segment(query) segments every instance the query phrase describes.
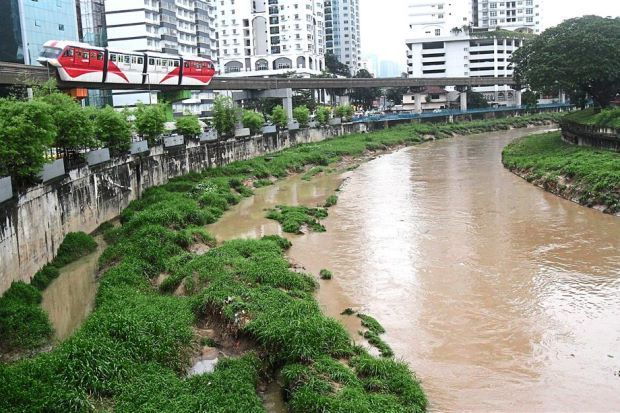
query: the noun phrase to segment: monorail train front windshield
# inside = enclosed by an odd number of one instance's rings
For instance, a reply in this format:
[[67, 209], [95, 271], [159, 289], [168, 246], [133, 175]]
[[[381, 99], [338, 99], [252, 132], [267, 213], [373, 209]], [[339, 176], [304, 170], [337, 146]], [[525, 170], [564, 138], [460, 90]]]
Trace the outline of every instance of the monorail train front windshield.
[[47, 47], [43, 47], [43, 48], [40, 53], [39, 57], [42, 58], [54, 59], [59, 57], [62, 51], [63, 50], [59, 48]]

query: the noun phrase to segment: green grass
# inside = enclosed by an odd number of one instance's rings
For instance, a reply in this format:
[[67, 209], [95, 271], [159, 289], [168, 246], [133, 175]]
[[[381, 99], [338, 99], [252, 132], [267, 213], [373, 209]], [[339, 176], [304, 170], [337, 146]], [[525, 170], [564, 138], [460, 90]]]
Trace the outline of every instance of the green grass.
[[58, 250], [55, 258], [53, 262], [59, 268], [77, 260], [82, 257], [87, 255], [95, 251], [98, 246], [93, 237], [83, 232], [75, 232], [73, 233], [68, 233], [65, 237]]
[[378, 349], [382, 357], [393, 357], [394, 353], [388, 344], [379, 337], [386, 332], [382, 325], [375, 319], [369, 315], [358, 313], [357, 316], [361, 319], [361, 323], [363, 327], [367, 328], [367, 331], [359, 333], [372, 345]]
[[312, 178], [320, 173], [324, 172], [324, 168], [322, 167], [314, 167], [310, 169], [303, 175], [302, 179], [306, 181], [310, 181]]
[[[120, 228], [102, 228], [110, 244], [99, 261], [103, 271], [93, 313], [74, 335], [50, 352], [9, 364], [0, 364], [0, 412], [72, 412], [93, 411], [97, 405], [117, 412], [264, 412], [257, 390], [261, 377], [281, 368], [291, 412], [420, 412], [426, 409], [425, 393], [407, 365], [389, 358], [376, 359], [354, 344], [342, 324], [325, 316], [313, 295], [318, 286], [313, 277], [291, 271], [283, 252], [291, 243], [280, 237], [266, 237], [261, 240], [233, 240], [200, 256], [187, 252], [193, 242], [212, 243], [212, 238], [199, 227], [215, 221], [230, 207], [253, 192], [242, 184], [249, 179], [271, 179], [305, 171], [307, 166], [325, 166], [346, 156], [364, 154], [368, 143], [388, 146], [418, 143], [423, 135], [446, 136], [503, 129], [551, 120], [552, 115], [446, 125], [414, 124], [368, 134], [357, 134], [296, 147], [267, 156], [240, 162], [171, 180], [166, 186], [151, 188], [122, 212]], [[200, 317], [213, 317], [225, 324], [227, 333], [247, 338], [257, 344], [257, 352], [219, 362], [215, 373], [184, 379], [193, 340], [192, 329]], [[36, 325], [40, 330], [29, 344], [25, 335], [21, 346], [38, 345], [37, 338], [51, 333], [44, 324], [23, 323], [20, 317], [36, 318], [38, 294], [20, 285], [4, 299], [11, 305], [0, 305], [0, 312], [12, 326]], [[168, 274], [169, 286], [158, 291], [150, 282], [162, 273]], [[58, 272], [51, 265], [38, 275], [42, 286]], [[82, 245], [70, 244], [63, 256], [79, 257]], [[183, 282], [191, 297], [167, 295]]]
[[[605, 205], [609, 213], [620, 211], [620, 154], [609, 151], [571, 145], [562, 141], [559, 131], [545, 134], [529, 136], [518, 140], [506, 147], [503, 153], [503, 163], [507, 168], [524, 173], [529, 181], [541, 181], [545, 187], [558, 193], [578, 197], [581, 203], [588, 206], [599, 205]], [[559, 183], [559, 177], [564, 177], [570, 180], [570, 188]]]
[[338, 198], [336, 195], [330, 195], [326, 200], [324, 206], [326, 208], [332, 207], [333, 206], [337, 204]]
[[266, 217], [277, 221], [282, 225], [282, 231], [289, 233], [300, 234], [303, 226], [305, 225], [314, 232], [324, 232], [325, 228], [320, 222], [320, 220], [326, 218], [328, 215], [327, 211], [323, 208], [311, 208], [303, 206], [276, 206], [276, 208], [269, 211]]
[[319, 274], [321, 279], [326, 280], [330, 280], [334, 277], [333, 276], [332, 272], [326, 269], [321, 269]]
[[564, 117], [564, 120], [579, 124], [606, 127], [620, 129], [620, 108], [616, 108], [612, 109], [608, 109], [597, 111], [594, 109], [589, 109], [571, 112]]
[[269, 179], [259, 179], [253, 182], [254, 189], [255, 188], [259, 188], [273, 185], [273, 182]]

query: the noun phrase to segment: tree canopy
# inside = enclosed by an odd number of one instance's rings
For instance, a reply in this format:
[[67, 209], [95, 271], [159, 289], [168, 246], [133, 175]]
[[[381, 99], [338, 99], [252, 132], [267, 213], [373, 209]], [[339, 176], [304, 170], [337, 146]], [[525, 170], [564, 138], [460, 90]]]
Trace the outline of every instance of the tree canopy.
[[214, 126], [217, 131], [219, 136], [226, 137], [234, 136], [235, 129], [235, 125], [237, 121], [237, 111], [231, 99], [224, 96], [219, 96], [214, 100], [213, 113], [213, 122]]
[[123, 113], [118, 112], [109, 106], [96, 111], [95, 130], [97, 138], [110, 150], [113, 155], [121, 154], [129, 150], [131, 143], [131, 126]]
[[286, 128], [288, 124], [288, 120], [289, 120], [286, 112], [282, 106], [278, 105], [278, 106], [274, 107], [273, 112], [272, 110], [271, 118], [273, 122], [277, 127], [281, 129], [285, 129]]
[[135, 126], [137, 131], [143, 138], [147, 139], [151, 146], [155, 145], [158, 139], [163, 133], [165, 129], [166, 116], [163, 108], [159, 105], [150, 105], [138, 104], [135, 113], [134, 111], [135, 119]]
[[[358, 88], [352, 90], [350, 94], [351, 101], [354, 103], [362, 106], [366, 109], [372, 108], [375, 100], [381, 96], [381, 89], [377, 88]], [[360, 69], [355, 76], [355, 78], [373, 78], [373, 75], [365, 69]]]
[[564, 90], [573, 98], [578, 98], [587, 92], [601, 107], [606, 107], [620, 90], [620, 18], [606, 18], [595, 16], [585, 16], [568, 20], [555, 27], [548, 29], [539, 36], [528, 42], [513, 54], [512, 61], [515, 67], [515, 76], [520, 83], [529, 85], [532, 89], [547, 92], [556, 92], [560, 89]]
[[185, 115], [185, 116], [178, 118], [175, 123], [176, 128], [177, 132], [187, 138], [194, 137], [202, 133], [202, 128], [200, 124], [199, 120], [196, 116], [190, 115]]
[[254, 135], [260, 132], [265, 122], [263, 114], [253, 111], [249, 111], [245, 110], [243, 114], [242, 119], [243, 126], [250, 129], [251, 134]]
[[325, 64], [327, 72], [337, 75], [347, 77], [351, 77], [351, 72], [349, 68], [346, 64], [341, 63], [336, 56], [332, 53], [325, 53]]
[[480, 93], [472, 90], [468, 90], [467, 93], [467, 107], [472, 109], [479, 108], [488, 108], [489, 104], [485, 97]]

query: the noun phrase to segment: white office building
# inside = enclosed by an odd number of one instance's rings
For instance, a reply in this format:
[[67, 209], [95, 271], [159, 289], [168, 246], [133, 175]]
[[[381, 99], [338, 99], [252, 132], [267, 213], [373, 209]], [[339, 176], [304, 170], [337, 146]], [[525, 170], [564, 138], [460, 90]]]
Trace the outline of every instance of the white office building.
[[326, 52], [333, 53], [340, 62], [347, 65], [353, 75], [363, 67], [361, 55], [359, 0], [325, 0], [325, 38]]
[[[216, 20], [215, 0], [105, 0], [105, 13], [108, 47], [139, 51], [154, 51], [172, 54], [196, 55], [217, 61], [217, 40], [215, 26]], [[190, 98], [173, 103], [173, 111], [178, 114], [189, 112], [201, 116], [207, 116], [212, 108], [213, 93], [196, 91], [178, 95]], [[140, 93], [123, 91], [115, 91], [113, 97], [114, 107], [133, 106], [138, 102], [149, 103], [157, 103], [157, 93], [146, 91]]]
[[217, 0], [217, 27], [219, 51], [219, 68], [223, 76], [279, 75], [293, 71], [301, 75], [319, 74], [324, 68], [325, 39], [324, 34], [324, 4], [322, 0], [233, 0]]
[[409, 77], [494, 77], [499, 80], [496, 86], [473, 88], [482, 93], [489, 102], [499, 105], [511, 105], [519, 103], [517, 96], [510, 88], [502, 83], [501, 79], [513, 75], [510, 60], [512, 53], [522, 46], [525, 36], [521, 34], [510, 35], [510, 31], [532, 34], [540, 33], [540, 0], [519, 0], [511, 1], [489, 0], [456, 0], [440, 1], [412, 0], [409, 9], [409, 19], [410, 39], [406, 41], [408, 72]]

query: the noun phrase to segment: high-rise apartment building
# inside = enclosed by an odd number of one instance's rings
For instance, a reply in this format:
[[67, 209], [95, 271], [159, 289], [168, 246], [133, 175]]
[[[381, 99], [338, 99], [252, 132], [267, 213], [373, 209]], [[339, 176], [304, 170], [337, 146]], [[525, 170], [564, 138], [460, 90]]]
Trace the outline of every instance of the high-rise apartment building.
[[[197, 55], [217, 61], [217, 49], [215, 0], [105, 0], [105, 16], [107, 32], [108, 47], [140, 51], [154, 51], [172, 54]], [[173, 104], [174, 112], [180, 114], [187, 112], [201, 116], [208, 116], [212, 108], [214, 93], [205, 91], [186, 92], [192, 97]], [[149, 91], [137, 92], [114, 91], [114, 107], [134, 106], [139, 101], [146, 103], [156, 103], [157, 95]]]
[[0, 15], [0, 60], [10, 62], [38, 65], [37, 58], [44, 43], [53, 39], [78, 40], [78, 33], [75, 0], [49, 0], [43, 1], [21, 0], [5, 0]]
[[493, 30], [497, 28], [539, 34], [541, 30], [540, 5], [541, 0], [516, 0], [510, 1], [488, 0], [473, 0], [472, 8], [474, 27], [479, 28], [487, 28]]
[[410, 38], [419, 38], [445, 36], [449, 35], [450, 31], [455, 28], [461, 28], [472, 25], [472, 0], [413, 0], [408, 7]]
[[362, 67], [360, 33], [360, 27], [359, 0], [325, 0], [324, 4], [325, 14], [325, 44], [326, 52], [333, 53], [340, 62], [349, 66], [352, 74], [355, 74]]
[[234, 0], [217, 0], [217, 24], [219, 47], [219, 66], [221, 74], [231, 76], [274, 75], [294, 71], [301, 74], [319, 74], [324, 68], [325, 39], [324, 34], [324, 5], [322, 0]]

